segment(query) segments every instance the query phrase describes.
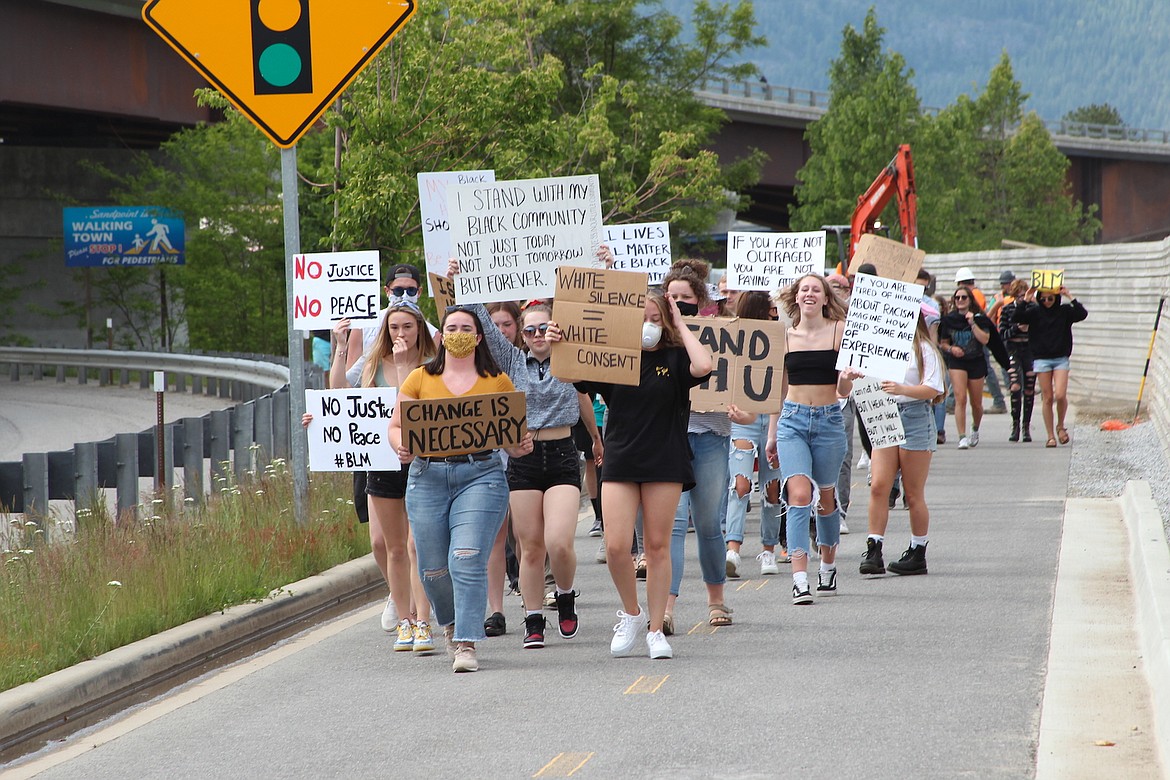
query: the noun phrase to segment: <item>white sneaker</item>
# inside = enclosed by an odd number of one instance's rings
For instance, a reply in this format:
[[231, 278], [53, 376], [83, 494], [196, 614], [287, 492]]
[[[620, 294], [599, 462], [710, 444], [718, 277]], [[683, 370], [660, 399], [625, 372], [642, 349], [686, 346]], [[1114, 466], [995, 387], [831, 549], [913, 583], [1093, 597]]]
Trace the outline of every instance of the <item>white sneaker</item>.
[[859, 469], [868, 468], [870, 461], [869, 457], [863, 452], [858, 459], [856, 464], [856, 468]]
[[969, 447], [973, 448], [977, 446], [979, 442], [979, 433], [977, 430], [973, 430], [970, 434], [968, 438]]
[[672, 658], [672, 649], [663, 632], [661, 631], [648, 632], [646, 636], [646, 642], [649, 658], [654, 659], [668, 659]]
[[397, 626], [397, 615], [391, 597], [388, 595], [381, 617], [381, 626], [384, 631], [389, 632], [395, 631]]
[[729, 549], [726, 553], [726, 575], [728, 578], [737, 579], [740, 577], [739, 568], [742, 563], [742, 558], [738, 552]]
[[969, 440], [967, 436], [962, 436], [959, 440], [957, 445], [957, 449], [964, 450], [969, 449], [970, 445]]
[[779, 571], [777, 564], [775, 553], [769, 550], [763, 550], [756, 558], [760, 563], [760, 572], [761, 576], [768, 575], [777, 575]]
[[645, 624], [645, 617], [640, 607], [636, 615], [630, 615], [620, 610], [617, 612], [618, 622], [613, 628], [614, 636], [611, 642], [611, 654], [615, 657], [625, 657], [633, 654], [640, 631], [644, 630]]
[[607, 554], [605, 541], [603, 540], [600, 545], [595, 557], [596, 563], [603, 564], [607, 563]]
[[850, 530], [848, 526], [846, 521], [846, 517], [843, 512], [840, 516], [840, 521], [839, 532], [842, 536], [850, 533]]

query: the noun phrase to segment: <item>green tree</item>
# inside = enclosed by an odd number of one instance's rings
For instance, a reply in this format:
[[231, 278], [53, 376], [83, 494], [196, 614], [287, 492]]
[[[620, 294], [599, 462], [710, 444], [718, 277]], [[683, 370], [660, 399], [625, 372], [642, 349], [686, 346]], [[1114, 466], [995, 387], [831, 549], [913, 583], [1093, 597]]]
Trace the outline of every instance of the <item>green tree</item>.
[[1068, 112], [1063, 116], [1063, 121], [1069, 122], [1122, 127], [1126, 126], [1118, 109], [1107, 103], [1101, 104], [1091, 104], [1079, 107]]

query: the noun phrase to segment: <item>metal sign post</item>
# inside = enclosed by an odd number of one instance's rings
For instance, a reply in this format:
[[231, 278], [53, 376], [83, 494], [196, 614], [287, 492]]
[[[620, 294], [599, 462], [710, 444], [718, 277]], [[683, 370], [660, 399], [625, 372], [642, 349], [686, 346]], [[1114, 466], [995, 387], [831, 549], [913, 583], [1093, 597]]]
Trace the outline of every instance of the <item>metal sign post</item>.
[[293, 293], [294, 257], [300, 253], [298, 180], [297, 175], [297, 155], [295, 145], [281, 150], [281, 162], [285, 257], [286, 306], [288, 321], [288, 343], [290, 406], [291, 467], [294, 493], [294, 516], [298, 524], [305, 525], [308, 521], [308, 470], [307, 437], [300, 421], [305, 411], [305, 385], [302, 337], [292, 326], [294, 308]]

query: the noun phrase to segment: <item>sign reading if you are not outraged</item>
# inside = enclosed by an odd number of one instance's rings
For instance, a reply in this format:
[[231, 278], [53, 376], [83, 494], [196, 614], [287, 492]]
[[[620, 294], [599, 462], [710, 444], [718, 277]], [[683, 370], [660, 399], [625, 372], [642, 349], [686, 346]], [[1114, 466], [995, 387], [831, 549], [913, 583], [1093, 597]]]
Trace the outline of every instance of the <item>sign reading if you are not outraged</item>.
[[364, 470], [387, 471], [399, 470], [401, 465], [397, 454], [388, 441], [388, 427], [397, 397], [397, 388], [357, 388], [341, 390], [306, 390], [306, 410], [314, 416], [307, 429], [309, 445], [309, 463], [311, 471], [360, 471]]
[[415, 456], [442, 456], [467, 454], [518, 445], [527, 433], [526, 398], [522, 391], [504, 393], [472, 395], [447, 398], [414, 400], [404, 400], [401, 405], [403, 446]]
[[913, 356], [913, 338], [919, 315], [924, 290], [923, 286], [859, 273], [855, 278], [836, 368], [842, 370], [852, 367], [870, 377], [897, 382], [904, 381], [906, 370]]
[[294, 306], [293, 327], [300, 330], [331, 329], [337, 321], [347, 317], [356, 322], [373, 322], [377, 319], [380, 291], [380, 277], [379, 254], [376, 250], [294, 255], [293, 292]]
[[747, 412], [770, 414], [780, 411], [783, 401], [781, 373], [784, 357], [784, 324], [767, 320], [685, 317], [684, 321], [702, 344], [712, 351], [714, 362], [712, 374], [705, 382], [691, 390], [691, 405], [693, 411], [726, 411], [730, 403]]
[[562, 267], [556, 269], [557, 282], [553, 317], [563, 333], [563, 341], [552, 343], [550, 367], [553, 375], [565, 382], [588, 380], [624, 385], [638, 385], [641, 377], [641, 336], [647, 289], [646, 273]]
[[800, 233], [732, 232], [727, 233], [727, 287], [734, 290], [771, 292], [786, 287], [805, 274], [823, 272], [825, 256], [825, 230]]

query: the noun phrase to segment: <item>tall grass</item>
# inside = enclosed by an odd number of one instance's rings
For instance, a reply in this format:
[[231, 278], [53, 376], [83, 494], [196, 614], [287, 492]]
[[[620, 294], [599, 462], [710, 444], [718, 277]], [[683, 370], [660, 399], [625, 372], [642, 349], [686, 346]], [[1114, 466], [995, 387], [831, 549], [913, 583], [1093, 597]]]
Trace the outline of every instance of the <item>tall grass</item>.
[[370, 552], [368, 532], [356, 522], [352, 504], [352, 484], [348, 474], [314, 474], [310, 494], [310, 521], [302, 528], [293, 519], [291, 474], [279, 459], [262, 474], [252, 474], [245, 484], [223, 479], [203, 507], [178, 498], [157, 498], [139, 507], [140, 520], [115, 522], [103, 512], [78, 518], [76, 531], [63, 542], [49, 542], [38, 524], [29, 520], [13, 534], [0, 560], [0, 691], [8, 689], [150, 635], [237, 604], [261, 600], [282, 586]]

